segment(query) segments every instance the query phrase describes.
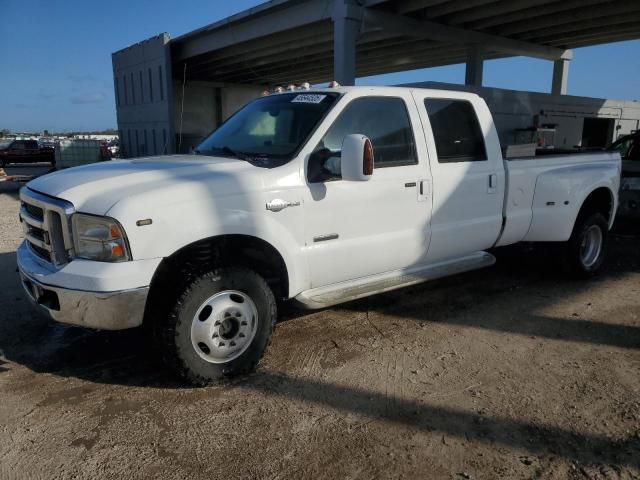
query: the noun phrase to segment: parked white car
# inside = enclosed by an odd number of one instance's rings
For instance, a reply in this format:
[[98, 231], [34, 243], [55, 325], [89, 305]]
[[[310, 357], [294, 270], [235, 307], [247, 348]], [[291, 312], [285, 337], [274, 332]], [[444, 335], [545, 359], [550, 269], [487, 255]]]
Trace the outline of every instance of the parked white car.
[[20, 193], [26, 238], [17, 252], [20, 275], [29, 299], [56, 321], [98, 329], [126, 329], [149, 322], [167, 363], [191, 383], [204, 384], [253, 370], [268, 345], [276, 319], [276, 299], [292, 299], [309, 308], [321, 308], [380, 292], [491, 265], [496, 261], [487, 249], [519, 242], [554, 242], [564, 245], [568, 270], [581, 276], [596, 272], [603, 263], [607, 234], [616, 213], [621, 161], [617, 152], [504, 160], [492, 117], [484, 101], [474, 94], [422, 89], [375, 87], [336, 88], [274, 94], [253, 100], [202, 142], [195, 155], [179, 155], [106, 162], [66, 170], [32, 180]]

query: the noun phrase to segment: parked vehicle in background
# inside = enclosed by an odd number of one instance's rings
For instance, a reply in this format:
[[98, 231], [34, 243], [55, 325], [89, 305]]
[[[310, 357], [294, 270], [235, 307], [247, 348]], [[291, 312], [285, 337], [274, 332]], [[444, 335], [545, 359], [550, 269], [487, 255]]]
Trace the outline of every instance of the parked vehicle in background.
[[25, 163], [48, 162], [55, 165], [55, 149], [48, 147], [41, 147], [36, 140], [14, 140], [0, 144], [0, 167], [10, 164], [21, 163]]
[[519, 242], [555, 242], [568, 271], [579, 278], [596, 273], [603, 263], [608, 233], [617, 210], [621, 155], [615, 152], [504, 159], [495, 126], [486, 103], [475, 94], [415, 88], [343, 87], [272, 94], [250, 102], [211, 134], [192, 154], [97, 163], [36, 178], [20, 191], [25, 238], [16, 255], [25, 293], [36, 306], [57, 321], [100, 329], [123, 329], [148, 324], [168, 366], [193, 383], [204, 384], [252, 371], [268, 346], [277, 315], [276, 299], [291, 299], [308, 308], [321, 308], [441, 277], [490, 266], [496, 259], [486, 250]]
[[108, 143], [105, 141], [101, 141], [100, 144], [100, 150], [101, 158], [103, 161], [112, 159], [112, 153], [108, 146]]
[[56, 143], [56, 142], [50, 139], [39, 139], [39, 146], [42, 148], [48, 148], [55, 149]]
[[120, 151], [119, 142], [116, 140], [112, 140], [108, 145], [108, 149], [110, 150], [112, 158], [119, 157], [119, 149]]
[[617, 215], [621, 218], [640, 218], [640, 131], [622, 137], [615, 142], [610, 146], [610, 150], [619, 152], [622, 160], [622, 168], [621, 183], [619, 195], [620, 204]]

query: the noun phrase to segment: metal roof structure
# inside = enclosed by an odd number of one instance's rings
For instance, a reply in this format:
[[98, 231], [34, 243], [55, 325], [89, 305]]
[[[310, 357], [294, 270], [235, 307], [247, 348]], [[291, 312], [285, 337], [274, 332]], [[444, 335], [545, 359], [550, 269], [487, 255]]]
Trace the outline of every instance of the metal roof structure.
[[352, 84], [357, 77], [459, 63], [467, 63], [467, 84], [482, 83], [482, 60], [521, 55], [555, 61], [553, 88], [556, 94], [566, 92], [566, 77], [572, 48], [640, 38], [640, 0], [274, 0], [171, 40], [171, 60], [176, 77], [186, 68], [186, 79], [274, 85], [289, 82], [322, 82], [335, 78], [343, 84]]

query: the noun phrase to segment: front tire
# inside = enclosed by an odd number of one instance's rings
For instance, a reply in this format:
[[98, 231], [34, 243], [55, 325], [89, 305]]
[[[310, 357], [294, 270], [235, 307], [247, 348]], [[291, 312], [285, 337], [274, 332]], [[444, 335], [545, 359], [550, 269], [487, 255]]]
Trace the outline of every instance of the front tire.
[[573, 276], [583, 278], [589, 277], [597, 273], [600, 269], [604, 261], [606, 252], [608, 228], [608, 222], [602, 213], [597, 212], [584, 216], [580, 216], [576, 222], [571, 236], [566, 246], [566, 264], [568, 272]]
[[225, 379], [254, 371], [270, 342], [277, 315], [274, 295], [264, 279], [253, 271], [243, 267], [231, 267], [218, 269], [192, 277], [182, 288], [168, 314], [157, 325], [161, 349], [165, 363], [190, 383], [201, 386], [219, 382]]

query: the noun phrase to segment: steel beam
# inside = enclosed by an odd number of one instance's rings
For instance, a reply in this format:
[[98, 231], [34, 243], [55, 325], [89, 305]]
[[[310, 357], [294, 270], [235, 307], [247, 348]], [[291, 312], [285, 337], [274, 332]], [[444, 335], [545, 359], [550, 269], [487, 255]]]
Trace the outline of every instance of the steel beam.
[[483, 71], [484, 61], [482, 49], [476, 46], [471, 48], [466, 62], [465, 79], [465, 85], [472, 86], [481, 87], [483, 79]]
[[363, 12], [363, 8], [358, 4], [356, 0], [333, 0], [333, 4], [332, 17], [334, 29], [334, 80], [338, 81], [341, 85], [355, 85], [356, 59], [356, 46], [360, 32]]
[[377, 28], [402, 35], [425, 38], [450, 43], [457, 43], [482, 45], [483, 48], [513, 55], [521, 55], [549, 60], [566, 59], [571, 59], [571, 51], [512, 39], [460, 28], [449, 26], [426, 20], [418, 20], [404, 16], [366, 9], [364, 13], [364, 21], [368, 30]]
[[[464, 56], [467, 49], [463, 46], [445, 47], [438, 43], [421, 41], [423, 42], [412, 42], [412, 48], [405, 49], [402, 55], [398, 55], [398, 47], [381, 45], [372, 48], [358, 49], [358, 66], [356, 73], [363, 67], [368, 67], [372, 65], [377, 65], [384, 69], [385, 64], [390, 67], [396, 65], [414, 63], [420, 59], [437, 57], [439, 58], [454, 51], [458, 56]], [[333, 53], [330, 49], [323, 54], [311, 54], [298, 57], [295, 62], [285, 61], [250, 68], [225, 71], [227, 72], [212, 71], [211, 76], [217, 78], [226, 78], [231, 77], [240, 78], [244, 75], [250, 77], [254, 75], [271, 83], [282, 80], [282, 73], [290, 74], [298, 69], [302, 70], [308, 66], [329, 65], [333, 62]], [[327, 78], [331, 78], [331, 71], [329, 67]], [[284, 81], [288, 83], [292, 79], [284, 77]]]
[[568, 78], [569, 66], [570, 60], [565, 60], [562, 59], [554, 61], [552, 84], [551, 93], [554, 95], [567, 95]]
[[[590, 8], [580, 8], [535, 18], [534, 19], [528, 18], [518, 22], [502, 26], [497, 29], [498, 34], [507, 36], [568, 23], [574, 23], [583, 20], [605, 18], [610, 16], [637, 12], [640, 11], [640, 2], [636, 0], [631, 2], [623, 1], [610, 2], [606, 4], [599, 5], [595, 5]], [[581, 0], [581, 4], [585, 1]]]
[[173, 50], [174, 62], [178, 63], [188, 58], [204, 54], [209, 52], [270, 35], [330, 19], [331, 13], [330, 0], [310, 0], [286, 7], [286, 11], [267, 12], [260, 16], [247, 18], [236, 23], [231, 21], [226, 25], [221, 25], [214, 29], [199, 32], [195, 35], [179, 39], [174, 43]]
[[511, 0], [507, 2], [496, 2], [490, 5], [483, 5], [459, 12], [453, 14], [447, 17], [447, 23], [451, 25], [457, 25], [489, 18], [497, 18], [498, 16], [513, 12], [516, 12], [525, 8], [530, 8], [555, 2], [557, 0]]
[[569, 11], [575, 9], [582, 9], [601, 4], [609, 4], [611, 0], [564, 0], [560, 2], [556, 1], [548, 5], [535, 5], [531, 7], [524, 7], [506, 14], [497, 13], [493, 15], [490, 9], [485, 16], [477, 21], [473, 21], [465, 27], [476, 30], [481, 30], [494, 27], [507, 26], [515, 22], [531, 20], [561, 12]]
[[443, 3], [426, 9], [425, 11], [427, 18], [437, 18], [463, 11], [466, 11], [475, 7], [484, 6], [495, 1], [495, 0], [456, 0]]
[[534, 39], [549, 38], [559, 35], [569, 37], [573, 34], [578, 34], [581, 32], [587, 32], [592, 29], [605, 29], [610, 32], [616, 31], [618, 27], [612, 28], [615, 25], [623, 25], [633, 23], [637, 26], [640, 25], [640, 11], [634, 13], [595, 18], [572, 23], [564, 24], [528, 32], [524, 35], [520, 36], [521, 39], [537, 41]]

